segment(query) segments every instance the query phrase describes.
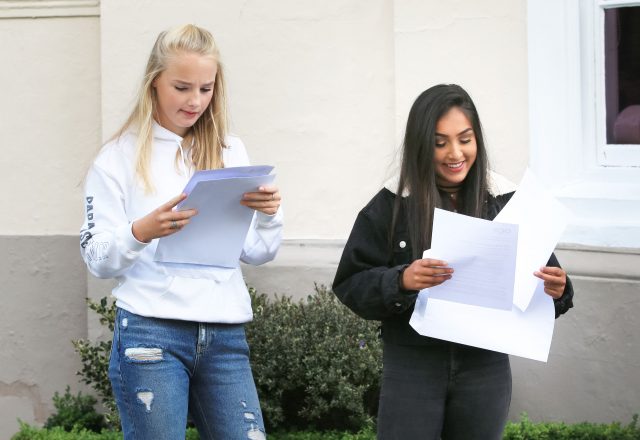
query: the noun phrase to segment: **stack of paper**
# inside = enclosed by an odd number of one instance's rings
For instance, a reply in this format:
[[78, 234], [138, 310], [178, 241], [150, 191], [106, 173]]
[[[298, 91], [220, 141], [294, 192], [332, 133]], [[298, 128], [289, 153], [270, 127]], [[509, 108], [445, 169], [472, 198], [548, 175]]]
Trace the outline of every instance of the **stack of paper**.
[[176, 207], [181, 210], [196, 208], [198, 212], [182, 230], [159, 240], [154, 260], [161, 263], [187, 264], [233, 268], [238, 266], [245, 239], [255, 211], [240, 204], [243, 193], [257, 191], [259, 186], [270, 184], [276, 175], [269, 174], [274, 167], [268, 166], [249, 166], [200, 171], [194, 174], [183, 191], [189, 196]]

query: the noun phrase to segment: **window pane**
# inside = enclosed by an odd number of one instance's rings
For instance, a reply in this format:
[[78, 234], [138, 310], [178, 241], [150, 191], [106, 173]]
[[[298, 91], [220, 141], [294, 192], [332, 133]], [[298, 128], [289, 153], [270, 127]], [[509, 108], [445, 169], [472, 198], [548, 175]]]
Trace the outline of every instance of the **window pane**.
[[605, 9], [605, 79], [607, 144], [640, 144], [640, 7], [617, 8]]

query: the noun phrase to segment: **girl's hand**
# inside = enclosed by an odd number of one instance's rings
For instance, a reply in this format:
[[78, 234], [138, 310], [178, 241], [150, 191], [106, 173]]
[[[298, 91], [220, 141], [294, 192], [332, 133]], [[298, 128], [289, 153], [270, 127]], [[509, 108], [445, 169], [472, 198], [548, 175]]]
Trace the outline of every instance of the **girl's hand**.
[[415, 261], [403, 271], [401, 282], [402, 286], [405, 290], [419, 290], [435, 286], [440, 284], [452, 277], [453, 269], [448, 267], [445, 261], [427, 258], [428, 259], [419, 259]]
[[245, 206], [268, 215], [272, 215], [276, 214], [281, 203], [281, 197], [277, 187], [275, 186], [262, 186], [264, 187], [259, 187], [257, 192], [253, 192], [245, 193], [240, 203]]
[[539, 271], [535, 271], [534, 275], [544, 281], [544, 291], [553, 298], [557, 299], [561, 297], [564, 291], [566, 284], [566, 273], [562, 268], [556, 267], [542, 267]]
[[193, 209], [180, 211], [174, 210], [175, 206], [187, 197], [185, 193], [175, 197], [145, 216], [133, 222], [132, 227], [132, 232], [134, 236], [138, 241], [147, 243], [156, 238], [167, 236], [179, 231], [182, 227], [189, 223], [191, 217], [197, 214], [197, 210]]

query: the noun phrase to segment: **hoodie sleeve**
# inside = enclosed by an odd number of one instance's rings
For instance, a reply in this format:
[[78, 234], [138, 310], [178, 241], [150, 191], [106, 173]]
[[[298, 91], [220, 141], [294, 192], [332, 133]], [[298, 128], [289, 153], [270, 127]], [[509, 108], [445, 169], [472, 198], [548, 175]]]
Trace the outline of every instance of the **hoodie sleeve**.
[[91, 273], [100, 278], [111, 278], [119, 276], [125, 272], [138, 260], [140, 253], [148, 244], [137, 241], [131, 232], [131, 224], [127, 218], [124, 205], [125, 195], [121, 182], [98, 165], [94, 164], [87, 176], [85, 187], [85, 220], [80, 232], [80, 247], [81, 255]]
[[241, 260], [246, 263], [254, 265], [261, 265], [274, 259], [276, 255], [280, 245], [282, 237], [283, 215], [282, 205], [274, 215], [269, 215], [256, 211], [244, 244], [241, 256]]
[[[256, 211], [254, 215], [244, 243], [240, 259], [244, 263], [255, 265], [263, 264], [274, 259], [281, 243], [283, 222], [283, 210], [281, 205], [276, 214], [269, 215]], [[229, 136], [227, 140], [228, 148], [223, 151], [224, 155], [224, 161], [226, 166], [247, 166], [251, 164], [245, 146], [241, 139], [235, 136]]]

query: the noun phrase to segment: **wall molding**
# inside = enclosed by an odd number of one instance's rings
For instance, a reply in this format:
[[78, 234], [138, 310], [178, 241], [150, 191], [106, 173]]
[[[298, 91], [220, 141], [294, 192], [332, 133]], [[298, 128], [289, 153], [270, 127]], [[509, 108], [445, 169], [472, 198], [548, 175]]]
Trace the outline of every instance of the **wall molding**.
[[65, 17], [96, 17], [100, 16], [100, 0], [0, 0], [0, 19], [25, 18], [42, 18]]

